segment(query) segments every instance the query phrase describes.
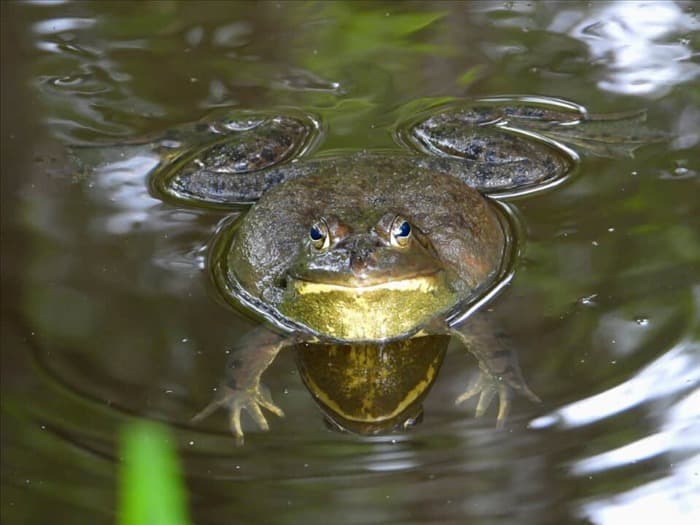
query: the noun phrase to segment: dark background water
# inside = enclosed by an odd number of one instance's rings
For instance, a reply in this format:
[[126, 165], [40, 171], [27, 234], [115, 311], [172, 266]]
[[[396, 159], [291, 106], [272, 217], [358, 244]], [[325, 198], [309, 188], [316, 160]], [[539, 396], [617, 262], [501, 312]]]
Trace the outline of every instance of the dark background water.
[[[699, 277], [700, 39], [697, 5], [691, 2], [91, 2], [3, 2], [2, 7], [2, 523], [108, 523], [115, 520], [116, 436], [123, 423], [144, 417], [170, 424], [183, 461], [195, 523], [616, 523], [659, 521], [676, 524], [697, 523], [700, 515], [700, 344], [698, 340]], [[271, 418], [271, 432], [261, 434], [249, 425], [246, 446], [235, 448], [222, 413], [194, 427], [188, 419], [210, 399], [230, 347], [256, 325], [214, 299], [203, 268], [206, 245], [224, 213], [180, 209], [151, 198], [146, 187], [147, 159], [136, 158], [100, 175], [80, 174], [65, 159], [65, 145], [117, 143], [203, 117], [217, 107], [263, 108], [285, 104], [322, 115], [328, 148], [388, 147], [395, 118], [426, 97], [478, 96], [512, 93], [537, 94], [570, 98], [597, 113], [648, 108], [650, 126], [673, 133], [672, 140], [639, 149], [634, 158], [584, 160], [577, 176], [559, 189], [515, 202], [526, 226], [524, 251], [513, 284], [491, 305], [518, 347], [524, 373], [543, 404], [517, 399], [507, 432], [494, 433], [492, 416], [475, 421], [469, 409], [452, 405], [476, 367], [462, 352], [452, 351], [425, 406], [425, 421], [413, 431], [368, 439], [330, 432], [298, 376], [292, 355], [282, 354], [264, 377], [286, 419]]]

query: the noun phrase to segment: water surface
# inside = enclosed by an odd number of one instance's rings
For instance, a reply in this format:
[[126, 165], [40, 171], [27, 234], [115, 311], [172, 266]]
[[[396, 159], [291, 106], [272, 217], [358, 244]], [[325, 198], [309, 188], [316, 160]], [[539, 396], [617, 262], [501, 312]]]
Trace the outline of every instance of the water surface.
[[[700, 30], [697, 6], [691, 2], [347, 2], [53, 2], [2, 3], [2, 523], [112, 523], [115, 511], [116, 436], [123, 423], [144, 417], [169, 425], [184, 462], [192, 514], [196, 523], [502, 523], [697, 523], [700, 516], [700, 400], [699, 284]], [[216, 299], [203, 267], [208, 244], [225, 212], [179, 208], [150, 196], [146, 178], [155, 160], [147, 155], [126, 157], [98, 175], [80, 172], [66, 159], [65, 146], [119, 144], [201, 118], [219, 108], [263, 109], [285, 105], [320, 115], [327, 150], [391, 147], [393, 124], [427, 101], [514, 93], [564, 97], [601, 113], [647, 108], [650, 126], [672, 133], [670, 140], [642, 147], [632, 158], [585, 158], [574, 178], [553, 190], [514, 201], [525, 226], [523, 251], [512, 284], [490, 305], [517, 347], [525, 376], [543, 403], [516, 398], [508, 430], [494, 432], [494, 413], [475, 421], [470, 408], [452, 404], [476, 371], [474, 361], [456, 348], [448, 354], [437, 383], [425, 403], [425, 421], [409, 432], [369, 438], [330, 432], [297, 373], [293, 356], [282, 354], [264, 376], [286, 419], [271, 418], [271, 432], [261, 433], [249, 424], [246, 446], [235, 448], [222, 413], [194, 426], [188, 419], [210, 400], [230, 348], [257, 324]]]

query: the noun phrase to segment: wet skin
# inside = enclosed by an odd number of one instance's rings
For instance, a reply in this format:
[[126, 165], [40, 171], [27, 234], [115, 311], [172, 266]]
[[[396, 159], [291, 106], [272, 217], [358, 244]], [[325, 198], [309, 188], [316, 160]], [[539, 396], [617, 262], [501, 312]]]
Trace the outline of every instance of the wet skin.
[[[284, 346], [326, 344], [328, 356], [343, 344], [350, 348], [383, 347], [412, 338], [449, 336], [457, 338], [479, 360], [481, 378], [457, 399], [457, 403], [478, 395], [477, 415], [482, 415], [495, 395], [499, 395], [498, 425], [504, 424], [513, 391], [537, 399], [523, 381], [514, 353], [496, 336], [482, 316], [460, 316], [479, 297], [505, 279], [511, 233], [498, 207], [485, 195], [504, 196], [544, 188], [560, 180], [576, 164], [576, 154], [561, 142], [573, 143], [578, 149], [599, 154], [614, 146], [631, 150], [642, 141], [630, 137], [616, 142], [602, 132], [601, 119], [591, 118], [575, 105], [559, 101], [550, 106], [523, 101], [519, 104], [453, 105], [400, 127], [398, 141], [414, 151], [374, 152], [308, 157], [314, 143], [314, 121], [304, 114], [266, 115], [242, 112], [198, 127], [190, 126], [161, 141], [189, 144], [188, 154], [175, 155], [153, 178], [153, 189], [170, 201], [218, 206], [257, 202], [223, 239], [210, 263], [227, 294], [266, 318], [277, 331], [260, 330], [239, 343], [217, 398], [194, 419], [201, 419], [221, 405], [229, 409], [232, 433], [242, 441], [241, 410], [247, 410], [262, 430], [269, 427], [260, 407], [282, 414], [260, 382], [261, 375]], [[386, 416], [371, 416], [353, 428], [379, 428], [385, 420], [398, 427], [416, 416], [415, 402], [424, 392], [412, 386], [396, 406], [412, 407]], [[302, 374], [315, 397], [332, 406], [329, 385], [337, 383]], [[621, 115], [606, 122], [633, 122], [639, 115]], [[344, 375], [357, 380], [359, 371]], [[389, 374], [402, 373], [394, 367]]]
[[336, 344], [328, 343], [309, 343], [298, 345], [296, 350], [297, 364], [301, 378], [322, 410], [331, 428], [366, 435], [370, 435], [412, 426], [422, 418], [422, 403], [434, 382], [444, 359], [450, 338], [444, 335], [428, 336], [399, 339], [381, 344], [373, 343]]

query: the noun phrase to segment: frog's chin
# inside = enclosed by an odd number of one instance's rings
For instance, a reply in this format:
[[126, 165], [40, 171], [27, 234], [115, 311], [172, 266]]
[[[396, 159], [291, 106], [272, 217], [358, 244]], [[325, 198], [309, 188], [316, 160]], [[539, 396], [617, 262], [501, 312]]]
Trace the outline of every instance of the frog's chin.
[[362, 285], [357, 282], [350, 281], [346, 284], [323, 282], [300, 279], [290, 279], [286, 295], [279, 308], [284, 315], [308, 327], [320, 335], [343, 341], [378, 341], [398, 338], [413, 332], [429, 321], [456, 304], [456, 294], [447, 283], [444, 271], [429, 274], [415, 275]]

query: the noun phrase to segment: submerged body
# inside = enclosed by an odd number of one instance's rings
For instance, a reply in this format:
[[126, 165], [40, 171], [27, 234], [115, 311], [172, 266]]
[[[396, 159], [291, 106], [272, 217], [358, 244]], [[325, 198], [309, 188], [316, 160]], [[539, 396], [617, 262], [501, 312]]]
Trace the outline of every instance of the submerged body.
[[[223, 293], [269, 320], [282, 333], [260, 332], [243, 342], [233, 358], [218, 398], [196, 418], [203, 417], [221, 404], [230, 410], [231, 429], [241, 439], [240, 410], [248, 410], [261, 428], [268, 428], [260, 406], [283, 415], [260, 384], [260, 376], [284, 345], [330, 343], [332, 351], [304, 352], [304, 380], [325, 409], [337, 405], [329, 384], [344, 389], [341, 378], [362, 385], [360, 369], [315, 380], [312, 372], [327, 369], [340, 344], [361, 357], [336, 362], [366, 363], [373, 370], [384, 370], [368, 348], [374, 344], [380, 354], [394, 346], [405, 353], [404, 339], [428, 336], [455, 336], [477, 357], [483, 377], [457, 401], [479, 394], [478, 414], [482, 414], [496, 393], [499, 397], [499, 424], [507, 414], [511, 390], [519, 391], [536, 400], [523, 381], [514, 356], [480, 321], [466, 321], [458, 314], [504, 276], [510, 233], [494, 204], [482, 194], [506, 196], [547, 187], [561, 180], [577, 162], [577, 154], [553, 138], [569, 137], [579, 148], [588, 145], [595, 154], [605, 142], [596, 133], [586, 138], [580, 129], [599, 129], [580, 107], [558, 100], [550, 109], [541, 104], [460, 106], [433, 113], [399, 129], [399, 143], [412, 146], [414, 152], [372, 152], [305, 158], [314, 146], [314, 119], [300, 115], [261, 117], [247, 114], [208, 126], [215, 134], [210, 145], [197, 138], [195, 152], [179, 156], [154, 175], [153, 186], [165, 199], [220, 207], [258, 201], [242, 219], [222, 233], [209, 261]], [[383, 420], [399, 426], [416, 415], [415, 403], [428, 389], [439, 367], [431, 357], [433, 370], [409, 389], [385, 418], [364, 407], [363, 413], [373, 415], [354, 428], [380, 428]], [[309, 355], [322, 360], [323, 366], [312, 366]], [[378, 374], [401, 374], [394, 366]], [[393, 360], [408, 369], [410, 360]], [[402, 416], [395, 407], [412, 407]], [[231, 141], [222, 139], [233, 129]]]
[[370, 343], [357, 343], [350, 345], [343, 345], [324, 343], [313, 343], [298, 345], [296, 350], [298, 367], [301, 378], [321, 408], [327, 420], [337, 429], [362, 434], [374, 434], [397, 428], [407, 428], [420, 421], [422, 414], [422, 401], [427, 395], [436, 378], [443, 361], [450, 338], [444, 335], [406, 338], [382, 344]]

